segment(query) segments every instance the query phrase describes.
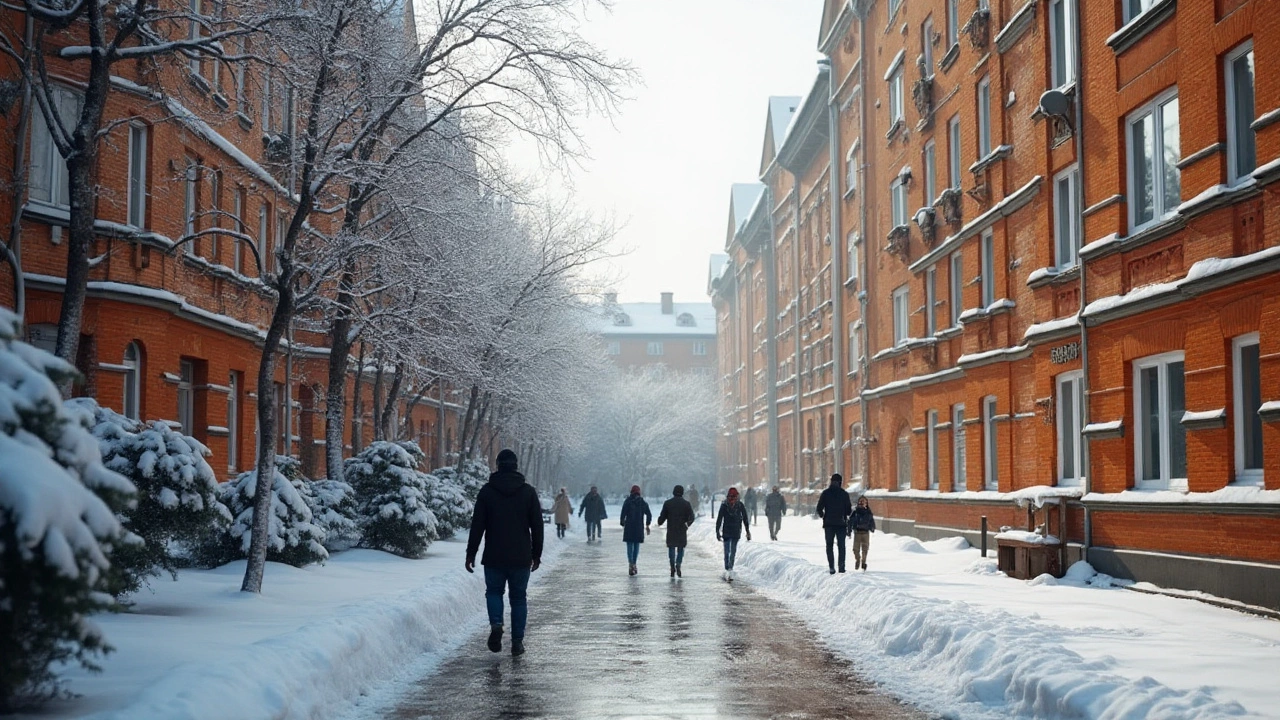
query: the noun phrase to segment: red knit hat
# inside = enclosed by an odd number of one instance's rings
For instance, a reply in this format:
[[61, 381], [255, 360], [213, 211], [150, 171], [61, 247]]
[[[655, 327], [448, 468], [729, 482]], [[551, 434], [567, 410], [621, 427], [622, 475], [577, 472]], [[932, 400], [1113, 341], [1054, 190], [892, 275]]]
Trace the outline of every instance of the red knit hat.
[[630, 490], [631, 494], [637, 494], [637, 495], [641, 493], [641, 488], [637, 485], [633, 485]]
[[737, 497], [739, 493], [736, 488], [731, 487], [727, 493], [727, 497], [732, 498]]

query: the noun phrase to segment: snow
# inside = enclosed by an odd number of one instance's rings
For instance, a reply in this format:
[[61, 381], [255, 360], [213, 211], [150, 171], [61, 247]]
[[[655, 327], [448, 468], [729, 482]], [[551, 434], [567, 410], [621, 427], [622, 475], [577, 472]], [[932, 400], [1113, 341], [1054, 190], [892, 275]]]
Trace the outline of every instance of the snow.
[[1257, 181], [1251, 177], [1235, 185], [1217, 184], [1208, 188], [1191, 199], [1180, 204], [1176, 209], [1176, 214], [1187, 214], [1199, 206], [1227, 194], [1253, 186]]
[[1259, 408], [1259, 414], [1280, 413], [1280, 400], [1273, 400], [1262, 403]]
[[1100, 298], [1088, 304], [1084, 312], [1084, 316], [1093, 316], [1122, 308], [1147, 299], [1177, 292], [1185, 285], [1237, 270], [1250, 265], [1280, 257], [1280, 246], [1272, 246], [1248, 255], [1224, 258], [1208, 258], [1198, 261], [1191, 266], [1184, 278], [1169, 282], [1155, 283], [1134, 288], [1124, 294]]
[[1022, 508], [1030, 504], [1038, 508], [1056, 503], [1058, 498], [1080, 498], [1083, 494], [1083, 489], [1076, 487], [1042, 486], [1033, 486], [1016, 491], [1004, 492], [992, 490], [985, 490], [950, 492], [935, 490], [907, 489], [903, 490], [869, 489], [864, 493], [868, 498], [891, 499], [936, 499], [943, 498], [956, 501], [1002, 503], [1013, 502]]
[[1054, 333], [1079, 326], [1076, 316], [1072, 315], [1067, 317], [1033, 324], [1028, 327], [1023, 336], [1024, 343], [1029, 343], [1031, 340], [1040, 336]]
[[1055, 545], [1062, 542], [1058, 537], [1051, 535], [1042, 535], [1038, 533], [1028, 531], [1012, 530], [1007, 531], [1003, 531], [995, 535], [995, 540], [1008, 540], [1031, 544], [1040, 544]]
[[1079, 250], [1079, 255], [1086, 258], [1100, 252], [1106, 247], [1119, 242], [1122, 238], [1116, 233], [1112, 233], [1086, 244]]
[[1081, 433], [1087, 435], [1094, 433], [1105, 433], [1118, 431], [1122, 429], [1123, 423], [1122, 419], [1113, 421], [1101, 422], [1093, 422], [1086, 424]]
[[[598, 332], [605, 337], [613, 337], [623, 335], [664, 335], [703, 336], [709, 339], [714, 338], [717, 332], [715, 307], [710, 303], [673, 303], [673, 313], [664, 314], [660, 303], [635, 302], [631, 303], [619, 303], [610, 309], [627, 314], [630, 321], [628, 325], [615, 325], [610, 311], [603, 312], [597, 325]], [[676, 319], [686, 313], [694, 318], [694, 326], [679, 326]]]
[[734, 183], [731, 187], [731, 210], [734, 221], [734, 233], [738, 232], [745, 226], [751, 215], [751, 211], [758, 199], [763, 195], [765, 185], [758, 183]]
[[1000, 348], [988, 351], [963, 355], [959, 357], [956, 361], [958, 365], [962, 365], [974, 363], [1007, 355], [1016, 355], [1028, 349], [1027, 345], [1019, 345], [1007, 348]]
[[1117, 493], [1090, 493], [1082, 497], [1085, 503], [1152, 503], [1213, 504], [1218, 503], [1280, 505], [1280, 490], [1268, 490], [1252, 485], [1232, 485], [1210, 492], [1189, 492], [1170, 490], [1145, 490], [1137, 489], [1127, 490]]
[[1185, 411], [1183, 416], [1180, 422], [1187, 423], [1204, 422], [1221, 419], [1225, 419], [1226, 415], [1225, 407], [1220, 409], [1205, 411]]
[[905, 57], [905, 48], [899, 50], [888, 65], [883, 78], [885, 82], [888, 82], [899, 68]]
[[[994, 558], [983, 559], [959, 537], [928, 542], [880, 533], [872, 534], [867, 572], [828, 576], [820, 524], [811, 518], [784, 518], [778, 542], [749, 542], [738, 545], [737, 577], [807, 618], [829, 646], [886, 690], [940, 717], [981, 720], [1010, 717], [1139, 719], [1156, 718], [1202, 719], [1241, 716], [1272, 716], [1280, 701], [1275, 648], [1280, 646], [1280, 623], [1184, 599], [1147, 595], [1114, 586], [1112, 579], [1079, 562], [1061, 579], [1014, 580], [996, 572]], [[694, 525], [690, 534], [714, 553], [720, 552], [708, 526]]]
[[[426, 559], [410, 560], [371, 550], [353, 550], [335, 555], [324, 565], [299, 569], [274, 563], [265, 571], [270, 580], [261, 596], [237, 591], [245, 566], [241, 560], [214, 570], [187, 570], [174, 582], [156, 583], [153, 593], [140, 596], [131, 612], [94, 618], [117, 651], [102, 661], [103, 674], [69, 670], [70, 689], [82, 697], [54, 703], [38, 715], [16, 715], [14, 720], [89, 718], [96, 720], [222, 720], [226, 718], [273, 718], [277, 720], [323, 720], [348, 716], [362, 704], [376, 704], [382, 696], [429, 671], [485, 624], [483, 574], [464, 571], [465, 541], [444, 541], [433, 544]], [[542, 568], [532, 576], [536, 583], [554, 562], [565, 543], [547, 541]], [[533, 605], [530, 622], [537, 622], [541, 608]]]
[[771, 130], [775, 148], [780, 148], [787, 134], [794, 115], [800, 104], [802, 98], [797, 96], [770, 96], [769, 101], [769, 117], [772, 124]]

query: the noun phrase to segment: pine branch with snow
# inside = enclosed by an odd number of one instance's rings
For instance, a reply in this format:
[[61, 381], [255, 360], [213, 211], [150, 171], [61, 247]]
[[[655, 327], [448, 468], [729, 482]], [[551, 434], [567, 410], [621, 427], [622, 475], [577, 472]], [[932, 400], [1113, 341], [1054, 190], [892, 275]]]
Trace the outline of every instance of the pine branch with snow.
[[[299, 460], [291, 457], [276, 456], [268, 517], [267, 560], [301, 567], [326, 560], [329, 555], [326, 545], [326, 531], [315, 519], [312, 508], [315, 503], [310, 482], [302, 476]], [[228, 530], [203, 551], [202, 557], [207, 563], [217, 565], [248, 556], [254, 513], [254, 501], [257, 488], [257, 469], [240, 474], [232, 481], [220, 485], [221, 502], [230, 509], [233, 520]]]
[[346, 550], [359, 544], [362, 537], [359, 521], [358, 508], [354, 488], [347, 482], [326, 479], [310, 483], [310, 497], [314, 522], [325, 530], [326, 534], [325, 546], [331, 553]]
[[431, 508], [430, 486], [427, 474], [417, 470], [425, 456], [417, 446], [408, 442], [384, 442], [375, 442], [345, 463], [344, 474], [356, 492], [364, 546], [411, 558], [422, 557], [431, 543], [439, 537], [437, 517]]

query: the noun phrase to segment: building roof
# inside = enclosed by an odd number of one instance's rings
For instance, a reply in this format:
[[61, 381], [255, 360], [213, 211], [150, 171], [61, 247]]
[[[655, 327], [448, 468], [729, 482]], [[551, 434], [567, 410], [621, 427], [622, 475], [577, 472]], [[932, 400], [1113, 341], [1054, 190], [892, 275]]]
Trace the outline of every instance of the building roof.
[[[672, 314], [662, 314], [662, 304], [658, 302], [638, 302], [607, 305], [600, 309], [601, 321], [599, 327], [601, 335], [606, 337], [621, 336], [699, 336], [714, 337], [716, 333], [716, 312], [712, 303], [674, 303]], [[692, 320], [692, 326], [679, 323], [682, 316], [687, 316], [685, 321]]]
[[713, 295], [712, 291], [715, 285], [723, 276], [729, 265], [729, 256], [723, 253], [712, 253], [709, 260], [708, 277], [708, 293]]
[[732, 232], [737, 233], [745, 225], [750, 216], [752, 208], [764, 191], [764, 184], [758, 183], [733, 183], [731, 190], [731, 211], [733, 219], [733, 225]]
[[786, 135], [793, 116], [800, 104], [802, 98], [797, 96], [771, 96], [769, 100], [769, 115], [774, 142], [780, 144]]

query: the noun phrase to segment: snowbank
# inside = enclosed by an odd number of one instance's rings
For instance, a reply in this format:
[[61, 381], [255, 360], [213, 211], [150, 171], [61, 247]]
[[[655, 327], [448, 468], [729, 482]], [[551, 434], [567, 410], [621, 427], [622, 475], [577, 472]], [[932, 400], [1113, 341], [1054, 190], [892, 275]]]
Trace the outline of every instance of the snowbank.
[[[1091, 718], [1119, 720], [1160, 717], [1195, 719], [1269, 716], [1280, 703], [1280, 689], [1273, 680], [1280, 663], [1273, 650], [1280, 641], [1280, 624], [1185, 600], [1150, 596], [1110, 587], [1111, 579], [1081, 562], [1062, 579], [1013, 580], [997, 572], [995, 562], [953, 538], [930, 542], [876, 533], [872, 537], [868, 572], [828, 576], [820, 528], [812, 519], [787, 517], [777, 542], [740, 543], [736, 575], [812, 620], [813, 627], [835, 651], [849, 658], [864, 674], [890, 692], [927, 710], [950, 718]], [[695, 525], [691, 533], [717, 552], [709, 524]]]

